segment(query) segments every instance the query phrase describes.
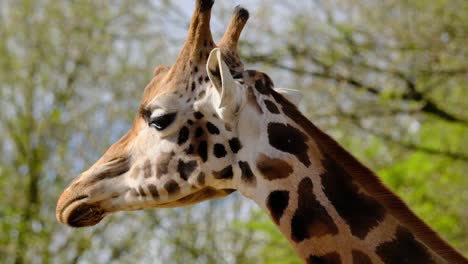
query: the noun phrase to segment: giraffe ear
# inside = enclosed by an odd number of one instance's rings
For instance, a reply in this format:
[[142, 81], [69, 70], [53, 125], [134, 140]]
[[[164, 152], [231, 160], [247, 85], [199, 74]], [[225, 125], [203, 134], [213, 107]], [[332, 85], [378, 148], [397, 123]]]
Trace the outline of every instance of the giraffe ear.
[[302, 92], [301, 92], [298, 90], [286, 88], [274, 88], [274, 90], [283, 96], [288, 100], [295, 105], [298, 105], [301, 101], [303, 96]]
[[210, 54], [207, 63], [207, 71], [211, 82], [215, 88], [219, 99], [214, 102], [216, 110], [222, 119], [232, 119], [238, 113], [242, 99], [242, 95], [233, 78], [228, 67], [222, 58], [222, 54], [220, 48], [214, 48]]

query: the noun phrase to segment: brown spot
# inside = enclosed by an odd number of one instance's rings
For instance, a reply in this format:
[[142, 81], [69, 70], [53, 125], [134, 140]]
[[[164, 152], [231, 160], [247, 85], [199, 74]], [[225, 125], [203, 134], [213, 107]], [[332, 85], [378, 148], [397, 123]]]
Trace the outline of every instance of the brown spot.
[[195, 137], [198, 138], [202, 137], [204, 135], [204, 131], [202, 127], [197, 127], [195, 134]]
[[200, 172], [197, 177], [197, 181], [199, 185], [204, 185], [205, 183], [205, 173], [201, 172]]
[[279, 114], [280, 112], [277, 106], [271, 101], [267, 99], [264, 100], [265, 105], [269, 112], [273, 113], [274, 114]]
[[151, 164], [149, 160], [146, 160], [144, 163], [143, 167], [144, 177], [144, 178], [148, 178], [151, 177]]
[[238, 138], [233, 138], [229, 140], [229, 145], [233, 153], [238, 153], [238, 151], [242, 148], [242, 144], [240, 142]]
[[298, 187], [298, 207], [291, 221], [291, 237], [296, 243], [312, 237], [321, 237], [328, 234], [333, 235], [338, 234], [338, 229], [334, 222], [325, 209], [316, 198], [313, 192], [313, 184], [310, 178], [307, 177], [302, 179]]
[[272, 191], [267, 198], [267, 202], [266, 203], [272, 217], [275, 223], [278, 225], [283, 214], [285, 209], [288, 207], [289, 201], [289, 192], [287, 191]]
[[168, 167], [170, 162], [175, 154], [174, 152], [169, 152], [171, 153], [163, 153], [157, 158], [156, 165], [156, 174], [157, 178], [161, 178], [163, 175], [168, 173]]
[[372, 262], [368, 255], [361, 251], [357, 250], [352, 250], [352, 252], [353, 264], [372, 264]]
[[226, 156], [227, 154], [226, 150], [224, 146], [224, 145], [217, 143], [214, 146], [213, 150], [213, 154], [214, 154], [216, 158], [222, 158]]
[[145, 193], [143, 188], [141, 187], [143, 186], [139, 186], [138, 189], [139, 192], [141, 196], [146, 197], [146, 193]]
[[192, 173], [196, 168], [197, 166], [197, 162], [194, 160], [193, 160], [186, 162], [182, 161], [184, 160], [179, 160], [177, 170], [181, 178], [186, 181]]
[[157, 187], [155, 185], [151, 184], [148, 185], [148, 190], [149, 190], [153, 198], [155, 199], [159, 197], [159, 192], [158, 194]]
[[281, 151], [295, 155], [307, 168], [311, 163], [308, 156], [308, 147], [306, 143], [307, 139], [306, 135], [302, 132], [296, 128], [288, 124], [276, 123], [273, 122], [268, 124], [268, 133], [269, 143], [275, 148]]
[[179, 132], [178, 141], [178, 145], [182, 145], [183, 144], [188, 140], [189, 136], [189, 130], [185, 125], [184, 128], [183, 126]]
[[384, 219], [385, 213], [384, 207], [367, 194], [360, 192], [358, 186], [352, 181], [352, 177], [338, 164], [330, 157], [324, 153], [324, 160], [322, 161], [325, 171], [321, 176], [324, 192], [341, 217], [344, 219], [349, 226], [353, 235], [361, 239], [364, 239], [370, 230], [379, 224]]
[[256, 183], [256, 179], [252, 171], [248, 162], [240, 161], [238, 163], [241, 170], [242, 176], [241, 174], [241, 179], [245, 182], [251, 185], [255, 185]]
[[269, 87], [270, 90], [273, 90], [274, 84], [270, 77], [267, 74], [263, 73], [261, 74], [264, 76], [262, 76], [265, 82], [265, 84], [268, 88]]
[[198, 155], [200, 156], [203, 162], [206, 162], [208, 158], [208, 148], [207, 141], [204, 140], [199, 143], [197, 150]]
[[262, 153], [260, 153], [257, 159], [257, 164], [256, 164], [258, 169], [261, 173], [264, 178], [269, 180], [282, 179], [288, 177], [293, 171], [292, 166], [287, 162], [280, 159], [271, 158]]
[[333, 252], [328, 254], [320, 256], [316, 256], [312, 255], [308, 258], [306, 263], [309, 264], [342, 264], [340, 256], [337, 252]]
[[270, 91], [269, 87], [265, 84], [264, 80], [256, 80], [255, 83], [255, 88], [258, 92], [262, 94], [267, 95], [271, 92]]
[[220, 132], [218, 128], [212, 123], [211, 122], [207, 122], [206, 126], [209, 133], [215, 135], [221, 134], [220, 133]]
[[428, 264], [435, 263], [431, 256], [424, 245], [417, 241], [411, 233], [404, 227], [400, 226], [397, 229], [394, 239], [390, 241], [382, 243], [381, 245], [377, 246], [376, 251], [377, 255], [379, 255], [383, 262], [391, 264], [408, 264], [421, 263]]
[[189, 155], [193, 154], [194, 149], [192, 144], [189, 145], [189, 146], [185, 151], [186, 154]]
[[213, 174], [215, 179], [232, 179], [233, 175], [233, 170], [231, 164], [220, 171], [214, 171]]
[[196, 119], [200, 119], [204, 117], [204, 115], [200, 112], [198, 111], [194, 113], [195, 120]]
[[169, 180], [168, 182], [164, 184], [164, 188], [165, 188], [169, 195], [177, 194], [180, 190], [180, 188], [177, 182], [173, 180]]

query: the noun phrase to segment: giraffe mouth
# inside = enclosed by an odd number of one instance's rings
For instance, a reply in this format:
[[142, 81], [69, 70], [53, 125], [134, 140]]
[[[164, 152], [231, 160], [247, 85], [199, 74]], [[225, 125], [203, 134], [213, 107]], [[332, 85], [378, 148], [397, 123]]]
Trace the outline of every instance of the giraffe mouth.
[[72, 227], [80, 227], [91, 226], [95, 225], [101, 221], [105, 216], [105, 212], [100, 206], [93, 204], [89, 204], [83, 203], [72, 209], [68, 216], [67, 220], [67, 224]]
[[85, 201], [89, 198], [87, 195], [82, 195], [70, 200], [62, 206], [60, 208], [57, 212], [57, 217], [59, 221], [72, 227], [82, 227], [95, 225], [101, 221], [106, 215], [106, 211], [100, 206], [96, 203], [90, 203]]
[[[111, 207], [104, 209], [103, 204], [105, 204], [105, 200], [101, 200], [100, 202], [96, 202], [90, 201], [89, 196], [83, 195], [70, 200], [57, 208], [57, 217], [59, 221], [69, 226], [78, 228], [96, 225], [107, 215], [113, 212], [125, 209], [116, 209], [116, 207]], [[230, 189], [222, 190], [218, 190], [208, 187], [186, 196], [180, 198], [174, 201], [150, 206], [156, 208], [170, 208], [191, 205], [202, 201], [224, 197], [235, 191]], [[139, 206], [137, 210], [142, 209]], [[127, 210], [136, 210], [134, 209], [126, 209]]]

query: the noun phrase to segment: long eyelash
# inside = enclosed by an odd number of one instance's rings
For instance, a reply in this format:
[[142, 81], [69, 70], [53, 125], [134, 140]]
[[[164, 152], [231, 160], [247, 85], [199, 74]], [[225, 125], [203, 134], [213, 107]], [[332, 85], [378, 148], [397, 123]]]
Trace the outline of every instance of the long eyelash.
[[151, 111], [149, 109], [142, 107], [139, 109], [139, 113], [145, 120], [149, 120], [149, 119], [151, 115]]

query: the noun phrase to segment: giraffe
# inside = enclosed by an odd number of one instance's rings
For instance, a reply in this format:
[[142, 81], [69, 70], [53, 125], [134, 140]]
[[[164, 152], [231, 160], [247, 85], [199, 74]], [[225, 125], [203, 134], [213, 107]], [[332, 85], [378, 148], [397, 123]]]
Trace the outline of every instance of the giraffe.
[[214, 0], [197, 0], [187, 39], [173, 66], [157, 66], [150, 82], [144, 91], [140, 106], [129, 132], [109, 148], [95, 164], [81, 174], [64, 190], [57, 203], [56, 214], [58, 221], [73, 227], [97, 225], [106, 215], [119, 211], [186, 206], [210, 199], [224, 197], [235, 191], [253, 200], [266, 211], [305, 263], [468, 263], [464, 257], [442, 239], [410, 210], [400, 198], [383, 185], [377, 176], [304, 116], [296, 106], [301, 96], [295, 90], [275, 88], [268, 74], [253, 70], [245, 70], [238, 54], [238, 41], [249, 16], [247, 9], [236, 7], [226, 32], [217, 45], [213, 41], [210, 29], [210, 17]]

